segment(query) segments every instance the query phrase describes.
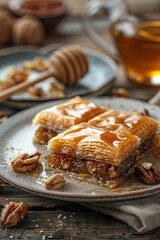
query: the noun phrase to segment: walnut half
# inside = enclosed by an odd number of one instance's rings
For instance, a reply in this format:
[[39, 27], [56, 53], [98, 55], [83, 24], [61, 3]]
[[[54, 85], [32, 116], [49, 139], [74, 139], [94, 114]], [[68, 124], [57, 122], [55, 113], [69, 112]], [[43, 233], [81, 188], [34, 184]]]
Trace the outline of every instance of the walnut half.
[[12, 68], [8, 70], [8, 76], [10, 80], [13, 84], [14, 86], [14, 84], [18, 84], [27, 80], [29, 76], [29, 71], [28, 71], [25, 69]]
[[160, 162], [156, 162], [151, 164], [146, 162], [140, 165], [135, 167], [134, 173], [137, 179], [143, 182], [148, 185], [150, 185], [160, 183]]
[[112, 93], [113, 97], [120, 97], [129, 98], [130, 97], [130, 93], [128, 92], [129, 91], [123, 88], [116, 88], [118, 89], [113, 89]]
[[31, 61], [24, 61], [23, 63], [23, 67], [26, 69], [30, 69], [40, 72], [47, 70], [49, 68], [49, 64], [48, 61], [42, 58], [35, 58]]
[[22, 202], [19, 203], [11, 202], [7, 204], [6, 204], [3, 209], [1, 215], [1, 224], [5, 226], [6, 227], [11, 227], [16, 225], [20, 222], [19, 221], [23, 219], [27, 212], [27, 207], [26, 203]]
[[48, 178], [45, 183], [45, 187], [49, 190], [52, 190], [50, 189], [54, 190], [62, 187], [65, 183], [64, 177], [63, 173], [55, 173], [55, 174]]
[[31, 96], [38, 97], [45, 97], [45, 93], [41, 87], [34, 87], [36, 86], [28, 88], [28, 91]]
[[26, 154], [28, 153], [21, 154], [17, 156], [12, 160], [11, 165], [12, 168], [14, 172], [20, 173], [29, 172], [36, 168], [39, 161], [39, 159], [41, 155], [41, 153], [40, 152], [36, 152], [32, 154]]

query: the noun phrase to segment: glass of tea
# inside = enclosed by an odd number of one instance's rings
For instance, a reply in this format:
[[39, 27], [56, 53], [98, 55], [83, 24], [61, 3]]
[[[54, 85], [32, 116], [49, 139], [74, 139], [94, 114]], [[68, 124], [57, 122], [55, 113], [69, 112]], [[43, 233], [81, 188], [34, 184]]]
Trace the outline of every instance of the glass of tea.
[[[101, 2], [94, 8], [93, 1], [91, 6], [88, 6], [87, 15], [87, 19], [85, 23], [86, 28], [88, 28], [88, 32], [92, 38], [103, 47], [115, 60], [118, 54], [118, 59], [122, 61], [129, 79], [135, 82], [143, 85], [150, 86], [160, 87], [160, 16], [158, 20], [156, 15], [152, 14], [153, 18], [141, 17], [141, 15], [137, 16], [127, 13], [127, 8], [124, 3], [124, 1], [118, 0], [110, 0], [105, 2]], [[115, 49], [103, 40], [101, 38], [95, 31], [92, 24], [91, 17], [98, 9], [105, 9], [108, 20], [108, 24], [115, 41], [117, 49]]]

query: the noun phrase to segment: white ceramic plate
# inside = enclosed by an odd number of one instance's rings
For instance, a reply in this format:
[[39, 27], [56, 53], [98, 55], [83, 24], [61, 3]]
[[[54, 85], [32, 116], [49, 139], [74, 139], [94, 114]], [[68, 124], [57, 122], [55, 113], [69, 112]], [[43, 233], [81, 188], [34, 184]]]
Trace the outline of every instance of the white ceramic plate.
[[[113, 86], [117, 73], [117, 66], [113, 60], [106, 56], [94, 50], [88, 48], [84, 48], [84, 51], [88, 59], [89, 63], [89, 70], [87, 74], [81, 79], [79, 81], [76, 85], [72, 86], [65, 86], [65, 97], [72, 97], [78, 95], [92, 95], [96, 96], [102, 94], [108, 90]], [[21, 67], [24, 60], [31, 60], [36, 57], [40, 57], [48, 59], [51, 53], [65, 45], [63, 44], [52, 44], [47, 46], [40, 49], [36, 47], [30, 46], [24, 46], [14, 47], [3, 50], [1, 50], [0, 55], [0, 79], [5, 79], [7, 70], [12, 67]], [[47, 100], [53, 100], [53, 98], [47, 99], [49, 98], [31, 98], [26, 91], [25, 91], [11, 97], [12, 105], [18, 103], [22, 104], [22, 102], [31, 106], [31, 102], [35, 103], [38, 102], [43, 102]], [[48, 92], [48, 88], [49, 82], [53, 79], [50, 78], [36, 85], [39, 86], [47, 93]], [[41, 74], [41, 73], [34, 71], [30, 72], [29, 80], [31, 81]]]
[[[66, 174], [66, 178], [67, 182], [63, 188], [53, 191], [46, 190], [43, 184], [43, 180], [48, 176], [50, 176], [53, 172], [45, 171], [45, 162], [43, 158], [47, 152], [45, 146], [33, 145], [32, 140], [34, 135], [35, 127], [32, 126], [32, 120], [36, 113], [43, 109], [62, 102], [62, 100], [47, 103], [36, 106], [24, 111], [23, 111], [8, 119], [6, 123], [0, 125], [0, 176], [5, 180], [11, 184], [24, 190], [37, 194], [52, 198], [74, 201], [110, 201], [132, 199], [142, 197], [160, 192], [160, 184], [149, 186], [143, 184], [133, 178], [127, 181], [125, 185], [115, 191], [110, 190], [106, 187], [99, 186], [92, 183], [82, 181], [76, 177]], [[126, 112], [130, 112], [144, 108], [148, 109], [151, 115], [160, 121], [160, 108], [157, 106], [147, 104], [139, 101], [122, 99], [96, 98], [88, 98], [92, 101], [99, 105], [107, 106], [114, 109]], [[38, 174], [17, 174], [12, 171], [10, 167], [10, 162], [13, 157], [25, 152], [30, 153], [36, 150], [43, 152], [41, 159], [41, 167]]]

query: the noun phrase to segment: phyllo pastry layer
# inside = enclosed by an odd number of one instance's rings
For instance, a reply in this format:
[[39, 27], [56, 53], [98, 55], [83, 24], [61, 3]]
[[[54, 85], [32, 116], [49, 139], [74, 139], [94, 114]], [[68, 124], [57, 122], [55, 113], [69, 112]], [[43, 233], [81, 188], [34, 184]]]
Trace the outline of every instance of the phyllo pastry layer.
[[144, 139], [149, 138], [153, 135], [154, 135], [158, 127], [158, 122], [154, 119], [150, 117], [141, 115], [142, 114], [137, 113], [127, 114], [118, 112], [113, 110], [110, 110], [90, 120], [88, 123], [92, 126], [104, 129], [111, 129], [112, 127], [112, 125], [118, 124], [125, 128], [131, 133], [137, 136], [142, 140], [140, 141], [146, 140]]
[[[44, 110], [38, 113], [33, 120], [33, 124], [36, 125], [40, 126], [40, 127], [36, 132], [35, 136], [36, 140], [36, 142], [41, 143], [47, 143], [49, 139], [58, 133], [63, 131], [67, 129], [72, 126], [82, 122], [86, 122], [91, 119], [107, 110], [107, 108], [96, 106], [95, 104], [88, 101], [80, 97], [76, 97], [62, 104], [54, 106], [50, 108]], [[41, 136], [43, 136], [44, 135], [43, 139]]]
[[88, 160], [94, 160], [99, 162], [108, 163], [115, 165], [119, 165], [123, 160], [127, 154], [133, 151], [139, 144], [139, 138], [127, 132], [120, 133], [120, 132], [98, 129], [90, 126], [86, 123], [81, 123], [83, 124], [76, 125], [65, 131], [59, 134], [55, 137], [50, 140], [48, 144], [48, 150], [58, 153], [66, 154], [73, 157]]
[[93, 127], [86, 123], [82, 123], [72, 127], [60, 134], [50, 140], [48, 144], [48, 150], [53, 152], [51, 155], [46, 157], [46, 159], [50, 166], [73, 172], [79, 173], [88, 172], [89, 176], [100, 180], [108, 186], [110, 187], [114, 187], [118, 185], [125, 180], [125, 179], [131, 172], [136, 163], [137, 159], [138, 149], [140, 142], [140, 138], [130, 133], [124, 129], [123, 133], [118, 130], [119, 131], [106, 130], [98, 128]]

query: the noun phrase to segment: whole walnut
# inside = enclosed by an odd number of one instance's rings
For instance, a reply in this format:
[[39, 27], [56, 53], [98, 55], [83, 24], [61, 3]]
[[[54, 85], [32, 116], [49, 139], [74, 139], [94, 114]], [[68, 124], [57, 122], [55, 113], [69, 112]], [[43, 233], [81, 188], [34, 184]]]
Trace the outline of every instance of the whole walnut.
[[11, 40], [12, 26], [13, 21], [11, 16], [4, 10], [0, 10], [0, 44], [5, 44], [9, 42]]
[[15, 23], [13, 27], [13, 41], [17, 44], [37, 44], [41, 44], [44, 38], [45, 32], [43, 25], [39, 20], [31, 16], [24, 16], [15, 21]]

